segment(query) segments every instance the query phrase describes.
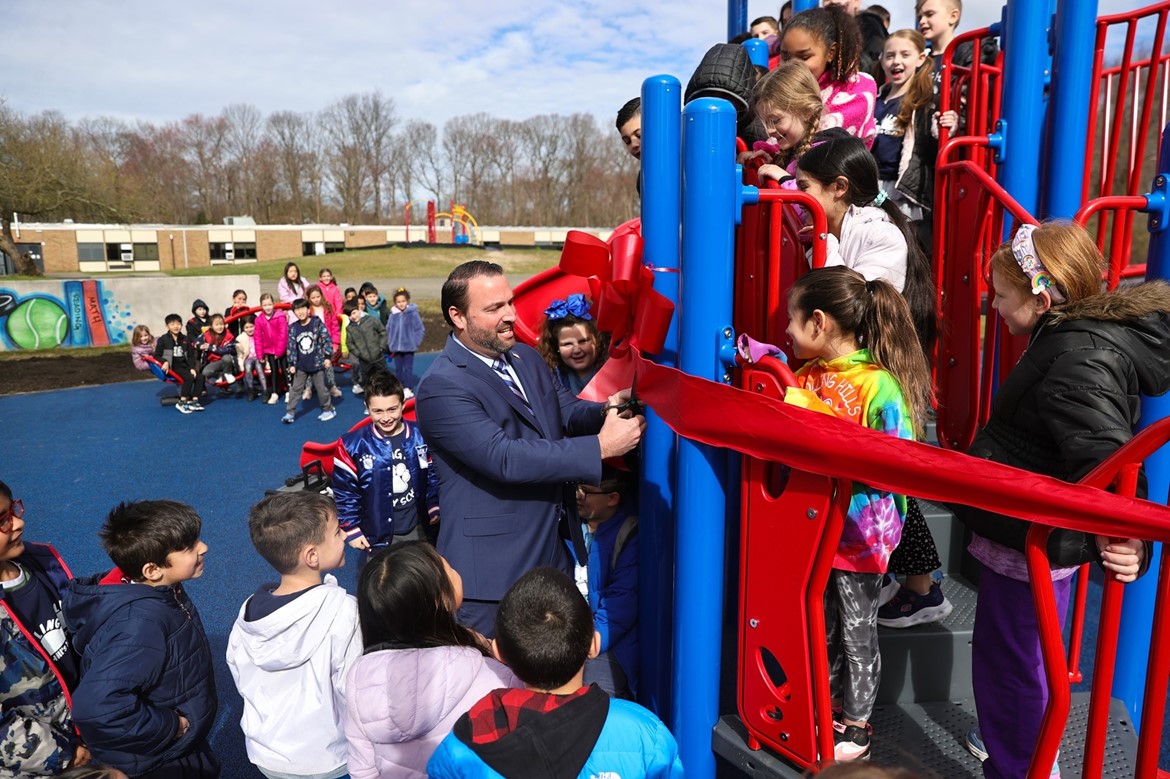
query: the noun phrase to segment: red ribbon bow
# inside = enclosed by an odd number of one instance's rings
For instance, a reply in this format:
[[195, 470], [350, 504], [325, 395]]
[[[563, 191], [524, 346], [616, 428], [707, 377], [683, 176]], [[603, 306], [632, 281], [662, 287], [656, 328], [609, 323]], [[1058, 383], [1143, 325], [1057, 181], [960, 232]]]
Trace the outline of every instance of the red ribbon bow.
[[640, 234], [640, 220], [634, 220], [619, 226], [607, 242], [587, 233], [571, 230], [567, 234], [559, 266], [565, 273], [588, 278], [592, 297], [596, 302], [597, 329], [612, 333], [611, 355], [623, 357], [632, 345], [645, 353], [657, 353], [662, 351], [675, 306], [671, 301], [653, 289], [654, 273], [642, 263], [643, 240]]

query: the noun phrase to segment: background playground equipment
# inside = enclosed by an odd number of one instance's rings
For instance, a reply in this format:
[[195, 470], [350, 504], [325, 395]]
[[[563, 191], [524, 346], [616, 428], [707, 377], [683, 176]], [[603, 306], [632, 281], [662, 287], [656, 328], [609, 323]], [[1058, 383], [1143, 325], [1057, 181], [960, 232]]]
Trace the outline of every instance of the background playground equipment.
[[[483, 246], [482, 236], [478, 223], [463, 204], [458, 204], [452, 201], [448, 212], [436, 212], [435, 202], [430, 200], [425, 202], [426, 224], [426, 243], [437, 244], [437, 220], [448, 219], [451, 223], [451, 243], [456, 245], [465, 244]], [[423, 204], [422, 200], [411, 200], [404, 205], [404, 222], [406, 230], [405, 242], [410, 243], [411, 214], [416, 204]]]

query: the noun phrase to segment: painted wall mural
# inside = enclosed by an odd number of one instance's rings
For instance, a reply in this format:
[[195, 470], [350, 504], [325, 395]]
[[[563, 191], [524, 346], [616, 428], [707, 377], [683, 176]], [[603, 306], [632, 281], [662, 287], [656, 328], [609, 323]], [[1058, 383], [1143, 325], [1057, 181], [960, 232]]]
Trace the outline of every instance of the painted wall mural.
[[94, 280], [60, 281], [61, 292], [58, 297], [49, 292], [24, 293], [0, 287], [0, 337], [6, 350], [39, 350], [63, 347], [107, 346], [127, 343], [133, 327], [129, 307], [121, 305], [104, 289], [101, 281]]

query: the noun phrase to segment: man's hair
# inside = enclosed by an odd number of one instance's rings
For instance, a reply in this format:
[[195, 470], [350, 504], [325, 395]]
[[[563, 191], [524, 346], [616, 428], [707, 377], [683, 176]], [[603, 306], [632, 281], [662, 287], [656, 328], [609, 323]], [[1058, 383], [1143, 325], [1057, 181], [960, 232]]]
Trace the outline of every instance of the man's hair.
[[621, 128], [632, 119], [641, 114], [641, 97], [636, 97], [626, 102], [619, 110], [616, 119], [616, 129], [620, 132]]
[[175, 313], [171, 313], [166, 316], [164, 321], [167, 325], [173, 322], [183, 323], [183, 318], [179, 314]]
[[190, 549], [198, 542], [201, 530], [201, 518], [190, 506], [174, 500], [121, 502], [108, 515], [99, 533], [103, 548], [117, 567], [132, 580], [140, 581], [144, 578], [142, 572], [145, 565], [152, 563], [161, 568], [167, 567], [167, 558], [170, 553]]
[[391, 397], [396, 396], [401, 402], [405, 402], [405, 393], [403, 384], [398, 377], [383, 367], [377, 365], [370, 370], [363, 384], [364, 398], [367, 403], [372, 397]]
[[491, 262], [480, 260], [473, 260], [459, 265], [452, 271], [443, 285], [441, 292], [441, 305], [444, 319], [451, 328], [455, 327], [449, 312], [452, 307], [466, 315], [469, 303], [468, 285], [473, 278], [484, 276], [496, 276], [503, 275], [504, 271], [500, 265]]
[[342, 308], [345, 315], [349, 315], [360, 308], [355, 298], [344, 301]]
[[572, 580], [562, 571], [549, 567], [540, 567], [530, 571], [516, 581], [501, 600], [495, 622], [497, 647], [503, 660], [527, 686], [546, 690], [555, 689], [568, 683], [583, 667], [591, 647], [594, 625], [590, 608]]
[[297, 567], [301, 551], [308, 545], [319, 544], [325, 541], [326, 528], [330, 517], [336, 515], [336, 508], [332, 497], [314, 492], [277, 492], [265, 498], [251, 508], [248, 519], [249, 534], [254, 548], [281, 575], [292, 573]]

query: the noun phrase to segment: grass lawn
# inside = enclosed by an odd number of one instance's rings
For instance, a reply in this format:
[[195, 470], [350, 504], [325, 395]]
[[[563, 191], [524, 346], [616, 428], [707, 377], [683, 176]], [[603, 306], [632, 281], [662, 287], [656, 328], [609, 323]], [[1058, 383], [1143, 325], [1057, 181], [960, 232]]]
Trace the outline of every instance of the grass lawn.
[[[390, 247], [340, 252], [321, 256], [291, 258], [302, 268], [302, 273], [315, 276], [316, 268], [329, 267], [337, 277], [387, 278], [402, 279], [444, 277], [458, 264], [475, 259], [482, 259], [500, 264], [508, 274], [533, 274], [558, 264], [561, 252], [550, 249], [511, 249], [499, 251], [474, 248], [433, 247], [421, 248]], [[273, 261], [163, 271], [169, 276], [227, 276], [245, 274], [258, 274], [262, 280], [275, 281], [281, 278], [288, 259]], [[119, 274], [97, 274], [101, 276], [115, 276]]]

